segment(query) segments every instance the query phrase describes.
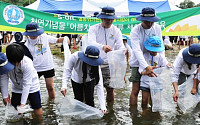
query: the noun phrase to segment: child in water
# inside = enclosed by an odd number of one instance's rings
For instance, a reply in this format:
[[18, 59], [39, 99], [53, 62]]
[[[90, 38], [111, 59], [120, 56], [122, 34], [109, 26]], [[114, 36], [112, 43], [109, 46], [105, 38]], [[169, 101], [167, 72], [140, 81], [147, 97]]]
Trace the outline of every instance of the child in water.
[[74, 94], [75, 98], [76, 99], [82, 102], [85, 100], [86, 104], [91, 106], [94, 107], [94, 88], [96, 85], [98, 98], [100, 103], [100, 107], [103, 113], [106, 113], [107, 110], [105, 105], [105, 101], [103, 87], [102, 73], [101, 72], [100, 65], [104, 62], [99, 55], [100, 53], [99, 49], [97, 47], [93, 46], [88, 46], [85, 51], [86, 52], [78, 51], [76, 52], [71, 55], [68, 61], [66, 68], [64, 69], [66, 73], [64, 78], [66, 82], [63, 82], [61, 92], [65, 97], [67, 90], [67, 84], [71, 77], [71, 81]]
[[[169, 66], [170, 68], [171, 64], [170, 62], [169, 64], [165, 57], [158, 53], [164, 51], [165, 47], [164, 48], [164, 44], [160, 37], [155, 36], [151, 36], [144, 44], [146, 50], [147, 48], [148, 52], [143, 54], [146, 61], [150, 66], [154, 66], [154, 68]], [[143, 110], [147, 109], [147, 106], [149, 102], [150, 94], [149, 76], [147, 76], [147, 73], [144, 67], [139, 67], [139, 72], [142, 74], [140, 86], [140, 90], [142, 90], [142, 108]]]
[[[40, 86], [39, 79], [37, 73], [37, 72], [34, 67], [33, 64], [32, 60], [28, 57], [24, 55], [24, 50], [22, 46], [18, 44], [14, 43], [7, 45], [6, 52], [6, 56], [2, 53], [0, 53], [0, 62], [5, 62], [0, 64], [0, 75], [1, 91], [4, 105], [6, 105], [10, 102], [18, 111], [18, 113], [23, 113], [24, 110], [26, 106], [27, 100], [29, 100], [31, 107], [34, 111], [34, 113], [37, 117], [38, 119], [42, 119], [42, 113], [43, 115], [41, 101]], [[11, 101], [8, 92], [9, 79], [11, 81], [12, 89], [12, 94]]]

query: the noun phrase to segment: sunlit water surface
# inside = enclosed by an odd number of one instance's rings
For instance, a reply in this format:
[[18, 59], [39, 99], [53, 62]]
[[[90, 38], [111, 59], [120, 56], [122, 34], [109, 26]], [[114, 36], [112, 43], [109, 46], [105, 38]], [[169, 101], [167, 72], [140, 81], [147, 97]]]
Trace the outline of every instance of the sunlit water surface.
[[[128, 79], [130, 75], [130, 68], [127, 69], [126, 80], [126, 86], [122, 89], [115, 90], [115, 101], [113, 106], [107, 106], [108, 112], [102, 119], [94, 120], [77, 120], [72, 118], [59, 116], [59, 108], [62, 102], [63, 98], [60, 92], [62, 78], [63, 66], [63, 61], [62, 57], [58, 57], [54, 56], [54, 60], [56, 75], [54, 80], [56, 91], [56, 99], [53, 101], [48, 99], [48, 94], [45, 85], [44, 79], [42, 78], [40, 79], [41, 85], [42, 104], [43, 112], [43, 125], [72, 125], [70, 124], [78, 125], [80, 124], [85, 125], [133, 125], [131, 124], [138, 125], [193, 125], [200, 124], [200, 105], [196, 105], [198, 106], [190, 113], [186, 114], [181, 113], [180, 109], [178, 109], [173, 113], [169, 112], [157, 113], [153, 113], [149, 107], [148, 111], [147, 111], [146, 115], [142, 115], [141, 102], [141, 93], [139, 94], [138, 107], [138, 111], [134, 111], [130, 109], [129, 102], [129, 98], [131, 91], [132, 86]], [[11, 122], [6, 122], [4, 117], [5, 115], [5, 107], [0, 100], [0, 120], [1, 124], [12, 125], [25, 125], [29, 124], [31, 125], [42, 124], [32, 116], [31, 112], [26, 114], [23, 118], [18, 121]], [[166, 55], [169, 62], [173, 62], [178, 52], [177, 50], [169, 50], [171, 51], [166, 51]], [[71, 84], [67, 92], [68, 95], [73, 95]], [[96, 107], [99, 108], [99, 104], [95, 93], [95, 99]]]

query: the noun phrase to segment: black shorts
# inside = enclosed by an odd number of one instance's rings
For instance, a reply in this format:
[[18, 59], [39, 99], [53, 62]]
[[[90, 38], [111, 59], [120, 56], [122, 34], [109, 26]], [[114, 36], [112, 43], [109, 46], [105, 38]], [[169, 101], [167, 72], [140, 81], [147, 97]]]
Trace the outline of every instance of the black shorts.
[[12, 34], [12, 32], [7, 31], [7, 34]]
[[54, 76], [55, 76], [55, 70], [53, 69], [49, 70], [40, 72], [37, 72], [38, 74], [39, 79], [43, 74], [44, 76], [44, 78], [50, 78]]
[[81, 83], [77, 83], [72, 80], [71, 81], [73, 90], [75, 99], [76, 99], [82, 102], [85, 101], [86, 104], [90, 106], [94, 107], [94, 89], [95, 85], [94, 80], [89, 82], [84, 83], [86, 84]]
[[[41, 98], [40, 91], [38, 91], [34, 93], [29, 93], [28, 98], [29, 101], [32, 109], [40, 109], [42, 107], [41, 102]], [[15, 107], [18, 107], [16, 106], [20, 105], [21, 99], [22, 94], [20, 93], [16, 93], [12, 92], [11, 104]]]
[[72, 35], [72, 38], [77, 38], [77, 35]]
[[149, 88], [140, 86], [140, 90], [141, 90], [145, 91], [150, 92], [150, 89]]
[[185, 38], [180, 38], [180, 41], [185, 41]]

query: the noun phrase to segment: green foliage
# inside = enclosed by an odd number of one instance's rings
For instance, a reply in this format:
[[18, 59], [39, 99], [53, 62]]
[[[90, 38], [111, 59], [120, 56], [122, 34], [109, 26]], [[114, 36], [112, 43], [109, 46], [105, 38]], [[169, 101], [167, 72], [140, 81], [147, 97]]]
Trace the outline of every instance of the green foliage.
[[[9, 3], [20, 6], [24, 6], [24, 7], [30, 4], [31, 4], [37, 0], [1, 0], [1, 1]], [[178, 7], [182, 9], [191, 8], [195, 7], [199, 7], [200, 5], [200, 4], [195, 5], [195, 3], [190, 0], [184, 0], [184, 2], [181, 2], [179, 6]]]
[[[20, 6], [24, 6], [24, 7], [30, 4], [31, 4], [37, 0], [1, 0], [1, 1], [12, 4]], [[29, 2], [30, 2], [30, 3], [29, 4]]]
[[200, 7], [200, 3], [195, 6], [196, 7]]
[[184, 2], [181, 2], [179, 8], [184, 9], [188, 8], [192, 8], [195, 7], [195, 3], [189, 0], [184, 0]]
[[[23, 6], [27, 6], [27, 5], [31, 4], [37, 0], [24, 0]], [[30, 3], [29, 4], [29, 2], [30, 2]]]

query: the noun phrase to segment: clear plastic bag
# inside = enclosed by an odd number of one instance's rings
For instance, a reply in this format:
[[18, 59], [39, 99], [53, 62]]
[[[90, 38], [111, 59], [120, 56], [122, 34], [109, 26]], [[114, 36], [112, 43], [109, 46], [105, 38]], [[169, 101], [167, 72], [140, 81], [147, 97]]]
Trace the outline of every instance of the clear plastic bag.
[[125, 85], [124, 77], [126, 72], [127, 64], [125, 53], [126, 50], [124, 49], [122, 50], [117, 50], [111, 51], [107, 53], [108, 61], [110, 72], [110, 82], [109, 86], [111, 86], [113, 88], [123, 88]]
[[163, 87], [159, 86], [151, 86], [151, 90], [149, 91], [151, 91], [152, 105], [152, 111], [155, 112], [159, 111], [163, 111], [162, 106], [163, 108], [162, 103], [162, 93]]
[[200, 100], [199, 98], [200, 98], [199, 94], [197, 93], [194, 95], [191, 94], [191, 90], [193, 86], [193, 78], [194, 76], [193, 75], [191, 76], [182, 84], [178, 86], [178, 90], [179, 94], [178, 103], [179, 108], [184, 112], [182, 113], [187, 113], [192, 111], [196, 106]]
[[31, 109], [29, 105], [25, 105], [24, 107], [17, 106], [17, 109], [18, 113], [25, 113], [31, 111], [33, 111], [32, 107]]
[[22, 114], [19, 115], [17, 110], [9, 103], [8, 103], [5, 110], [5, 118], [7, 122], [14, 122], [18, 121], [22, 118]]
[[176, 106], [173, 100], [173, 88], [171, 80], [171, 70], [168, 68], [162, 67], [164, 68], [158, 68], [153, 71], [159, 76], [157, 77], [150, 77], [150, 88], [152, 103], [152, 112], [158, 112], [171, 111], [175, 111], [175, 108]]
[[103, 117], [103, 115], [102, 111], [96, 108], [92, 107], [77, 100], [72, 98], [73, 97], [68, 96], [67, 95], [64, 99], [60, 108], [60, 116], [67, 116], [72, 117], [76, 119], [99, 119]]

